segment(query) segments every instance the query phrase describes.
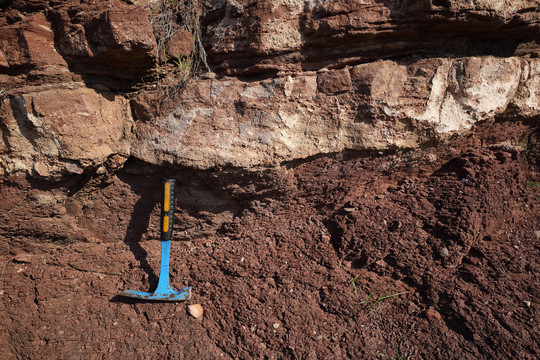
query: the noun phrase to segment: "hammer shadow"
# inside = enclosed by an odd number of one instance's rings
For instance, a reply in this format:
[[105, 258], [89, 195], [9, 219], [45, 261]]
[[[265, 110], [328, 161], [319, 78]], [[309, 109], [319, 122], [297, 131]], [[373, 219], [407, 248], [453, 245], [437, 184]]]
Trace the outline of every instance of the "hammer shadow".
[[133, 208], [130, 221], [123, 241], [127, 245], [139, 264], [139, 266], [148, 276], [148, 280], [149, 284], [141, 284], [142, 289], [129, 289], [134, 290], [149, 291], [143, 287], [149, 286], [151, 290], [157, 286], [159, 278], [158, 276], [148, 261], [148, 253], [141, 245], [141, 241], [143, 236], [148, 230], [152, 212], [158, 199], [155, 192], [150, 189], [159, 188], [159, 185], [151, 183], [145, 184], [148, 181], [136, 182], [132, 182], [127, 179], [123, 180], [131, 185], [131, 190], [140, 196]]

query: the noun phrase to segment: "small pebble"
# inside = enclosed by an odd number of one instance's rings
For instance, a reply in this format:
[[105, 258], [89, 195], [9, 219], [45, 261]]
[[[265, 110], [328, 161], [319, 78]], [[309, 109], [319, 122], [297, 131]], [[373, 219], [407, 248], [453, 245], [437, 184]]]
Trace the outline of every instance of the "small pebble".
[[198, 319], [202, 317], [204, 312], [202, 306], [199, 304], [193, 304], [188, 306], [188, 310], [190, 314], [191, 315], [195, 318]]
[[440, 313], [433, 309], [427, 309], [425, 312], [426, 317], [429, 318], [439, 320], [443, 319], [442, 318], [440, 314]]
[[443, 247], [439, 249], [439, 256], [444, 259], [445, 257], [446, 259], [449, 255], [449, 250], [445, 247]]
[[408, 308], [407, 307], [409, 315], [410, 314], [414, 314], [412, 313], [418, 312], [418, 308], [415, 304], [411, 303], [409, 303]]
[[30, 263], [31, 261], [32, 254], [26, 253], [19, 253], [14, 257], [15, 262], [24, 263]]
[[278, 323], [274, 323], [273, 326], [274, 329], [278, 329], [280, 326], [280, 324]]
[[539, 239], [540, 239], [540, 230], [536, 231], [535, 232], [536, 238]]
[[348, 213], [351, 213], [355, 211], [357, 209], [353, 207], [347, 207], [342, 209], [344, 210], [344, 211]]
[[528, 307], [532, 306], [531, 305], [531, 302], [529, 301], [524, 301], [525, 305]]

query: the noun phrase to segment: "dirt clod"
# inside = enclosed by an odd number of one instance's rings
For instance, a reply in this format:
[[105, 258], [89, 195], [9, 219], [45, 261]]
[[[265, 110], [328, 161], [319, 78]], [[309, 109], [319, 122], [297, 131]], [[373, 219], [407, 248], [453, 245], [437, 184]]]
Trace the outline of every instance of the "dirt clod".
[[433, 309], [427, 309], [425, 312], [426, 317], [432, 319], [440, 320], [442, 319], [441, 314], [437, 311]]

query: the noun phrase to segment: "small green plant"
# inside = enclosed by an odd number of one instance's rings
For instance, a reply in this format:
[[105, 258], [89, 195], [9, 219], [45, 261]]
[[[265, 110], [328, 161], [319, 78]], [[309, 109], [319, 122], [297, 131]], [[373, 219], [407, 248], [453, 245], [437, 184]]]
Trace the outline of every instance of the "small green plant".
[[[393, 299], [403, 303], [403, 301], [398, 297], [409, 292], [406, 291], [397, 293], [393, 293], [389, 291], [386, 292], [382, 295], [378, 297], [374, 296], [374, 292], [372, 290], [366, 298], [358, 303], [357, 306], [364, 305], [369, 307], [370, 309], [377, 310], [383, 302]], [[354, 293], [358, 296], [358, 288], [356, 282], [360, 275], [356, 275], [350, 282], [352, 284]]]
[[407, 291], [403, 292], [396, 293], [386, 292], [382, 295], [377, 297], [375, 296], [373, 290], [365, 299], [357, 304], [357, 306], [363, 305], [368, 307], [373, 310], [378, 310], [383, 303], [393, 299], [403, 303], [403, 301], [398, 296], [408, 293]]
[[186, 79], [190, 76], [192, 68], [191, 65], [191, 58], [186, 56], [177, 56], [177, 58], [175, 62], [178, 68], [179, 73], [180, 77], [182, 80]]
[[353, 285], [354, 292], [357, 296], [358, 295], [356, 283], [356, 281], [360, 275], [358, 275], [354, 277], [351, 281], [352, 287]]
[[[199, 19], [203, 11], [203, 6], [200, 0], [159, 0], [154, 3], [152, 13], [151, 22], [156, 40], [157, 46], [156, 58], [157, 70], [156, 74], [159, 79], [161, 86], [166, 89], [169, 98], [175, 97], [178, 93], [182, 91], [188, 81], [192, 78], [201, 73], [210, 71], [205, 50], [203, 46], [201, 27]], [[178, 56], [178, 54], [169, 53], [169, 43], [180, 29], [189, 32], [192, 36], [192, 48], [189, 55]], [[173, 62], [176, 67], [173, 71], [177, 79], [173, 82], [165, 75]]]
[[378, 353], [380, 354], [376, 354], [381, 358], [395, 360], [407, 360], [407, 357], [401, 354], [395, 342], [393, 344], [393, 354], [390, 356], [384, 354]]
[[532, 181], [528, 181], [524, 184], [528, 187], [532, 189], [540, 188], [540, 182]]

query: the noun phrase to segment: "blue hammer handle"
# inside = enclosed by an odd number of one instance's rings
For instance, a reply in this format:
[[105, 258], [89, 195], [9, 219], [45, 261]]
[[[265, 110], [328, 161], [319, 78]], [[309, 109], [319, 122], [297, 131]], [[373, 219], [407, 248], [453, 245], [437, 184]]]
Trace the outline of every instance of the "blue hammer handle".
[[178, 291], [174, 290], [170, 285], [169, 280], [169, 265], [170, 249], [173, 229], [174, 217], [176, 186], [176, 180], [168, 178], [162, 180], [162, 197], [160, 229], [161, 235], [161, 257], [160, 274], [157, 287], [153, 293], [128, 290], [121, 293], [121, 295], [145, 300], [176, 301], [189, 300], [191, 296], [191, 288], [185, 287]]

